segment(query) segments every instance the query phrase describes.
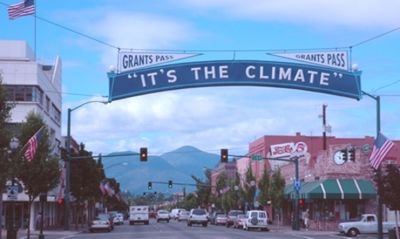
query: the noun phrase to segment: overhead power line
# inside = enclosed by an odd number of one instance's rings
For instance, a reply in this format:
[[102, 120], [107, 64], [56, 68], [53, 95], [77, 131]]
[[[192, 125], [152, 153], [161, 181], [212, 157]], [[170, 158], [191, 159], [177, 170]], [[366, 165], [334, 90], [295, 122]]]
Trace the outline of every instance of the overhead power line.
[[[135, 51], [145, 51], [178, 52], [265, 52], [284, 51], [288, 51], [323, 50], [341, 49], [350, 48], [354, 48], [387, 35], [396, 31], [400, 30], [400, 26], [385, 32], [369, 38], [349, 46], [339, 47], [314, 48], [300, 49], [245, 49], [241, 50], [235, 49], [225, 49], [227, 50], [219, 49], [188, 49], [184, 50], [180, 49], [145, 49], [123, 48], [119, 47], [115, 45], [99, 39], [88, 34], [75, 30], [71, 28], [55, 22], [44, 18], [37, 15], [32, 15], [32, 17], [35, 17], [40, 20], [68, 31], [98, 43], [114, 49], [121, 50], [121, 49]], [[3, 6], [9, 7], [9, 4], [3, 3], [5, 2], [0, 1], [0, 4], [5, 5]]]
[[393, 32], [400, 30], [400, 27], [397, 27], [388, 31], [377, 35], [367, 39], [354, 44], [348, 47], [351, 48], [357, 47], [359, 46], [369, 42], [377, 39], [387, 35]]

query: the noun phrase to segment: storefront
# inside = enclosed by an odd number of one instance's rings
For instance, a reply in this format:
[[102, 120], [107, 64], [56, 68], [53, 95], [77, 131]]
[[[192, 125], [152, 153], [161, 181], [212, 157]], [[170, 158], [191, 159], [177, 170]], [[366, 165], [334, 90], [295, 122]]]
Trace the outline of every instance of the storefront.
[[[338, 222], [355, 218], [361, 214], [371, 210], [374, 206], [375, 199], [377, 194], [373, 184], [370, 180], [362, 179], [326, 179], [302, 183], [299, 193], [300, 219], [302, 212], [309, 208], [310, 213], [310, 229], [321, 230], [335, 230]], [[295, 191], [293, 185], [292, 184], [285, 186], [285, 198], [287, 199], [288, 211], [291, 212], [295, 202]]]

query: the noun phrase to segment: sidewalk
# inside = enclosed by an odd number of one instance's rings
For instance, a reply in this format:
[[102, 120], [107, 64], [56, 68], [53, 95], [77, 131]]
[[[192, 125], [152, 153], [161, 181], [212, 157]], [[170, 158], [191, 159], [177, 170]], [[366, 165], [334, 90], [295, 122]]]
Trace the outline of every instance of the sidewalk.
[[[68, 230], [68, 231], [61, 229], [57, 229], [45, 230], [43, 231], [43, 235], [45, 235], [45, 239], [47, 235], [51, 235], [63, 238], [64, 237], [66, 237], [85, 232], [86, 228], [82, 228], [81, 230]], [[19, 231], [18, 229], [17, 238], [20, 239], [26, 239], [27, 237], [27, 231], [25, 228], [24, 230], [20, 229]], [[40, 233], [40, 231], [36, 230], [31, 230], [30, 233], [31, 239], [36, 239]], [[7, 230], [2, 230], [2, 239], [8, 238], [7, 237]]]

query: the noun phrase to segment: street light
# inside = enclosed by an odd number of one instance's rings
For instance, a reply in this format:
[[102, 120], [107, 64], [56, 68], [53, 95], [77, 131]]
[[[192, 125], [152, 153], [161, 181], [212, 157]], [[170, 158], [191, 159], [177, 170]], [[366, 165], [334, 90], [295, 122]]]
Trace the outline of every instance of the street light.
[[94, 103], [100, 103], [107, 104], [110, 102], [106, 101], [92, 100], [93, 101], [88, 101], [77, 106], [73, 108], [68, 108], [67, 127], [67, 140], [66, 144], [67, 150], [67, 158], [65, 163], [66, 171], [66, 177], [65, 194], [64, 202], [65, 204], [64, 219], [65, 225], [64, 223], [64, 228], [65, 230], [69, 230], [69, 219], [70, 197], [70, 172], [71, 150], [71, 144], [70, 146], [71, 140], [71, 112], [87, 104]]
[[[11, 222], [8, 223], [7, 234], [7, 239], [16, 239], [17, 237], [16, 227], [15, 218], [15, 201], [14, 203], [15, 198], [10, 198], [11, 202], [12, 211], [11, 218]], [[11, 150], [11, 157], [8, 159], [12, 162], [14, 154], [19, 146], [19, 140], [15, 137], [13, 137], [10, 141], [9, 146]], [[18, 189], [16, 190], [15, 173], [14, 167], [12, 165], [11, 170], [11, 178], [12, 176], [11, 183], [10, 194], [15, 195], [19, 194], [18, 193]]]

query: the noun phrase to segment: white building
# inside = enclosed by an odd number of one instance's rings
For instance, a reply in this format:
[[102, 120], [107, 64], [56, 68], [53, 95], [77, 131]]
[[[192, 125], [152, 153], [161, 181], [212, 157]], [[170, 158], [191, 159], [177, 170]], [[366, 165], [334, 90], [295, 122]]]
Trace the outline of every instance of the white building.
[[61, 142], [61, 109], [62, 105], [61, 84], [61, 80], [62, 66], [60, 58], [56, 58], [53, 64], [43, 64], [36, 62], [32, 49], [23, 41], [0, 41], [0, 73], [3, 77], [3, 85], [5, 85], [10, 97], [9, 100], [16, 103], [11, 113], [11, 123], [20, 123], [24, 121], [27, 114], [32, 111], [41, 115], [49, 128], [50, 138], [54, 144], [56, 150]]
[[[61, 143], [61, 120], [62, 98], [61, 91], [62, 83], [62, 66], [60, 58], [56, 58], [53, 64], [43, 64], [36, 61], [34, 53], [25, 41], [12, 41], [0, 40], [0, 73], [2, 77], [2, 83], [6, 88], [8, 95], [8, 100], [15, 104], [11, 112], [11, 117], [8, 123], [15, 124], [24, 122], [28, 113], [32, 111], [41, 115], [49, 130], [49, 134], [54, 154], [60, 154], [59, 148]], [[47, 215], [48, 224], [54, 224], [57, 216], [56, 210], [55, 195], [49, 193], [47, 201], [52, 202], [47, 204], [45, 216]], [[27, 218], [23, 218], [27, 209], [27, 194], [20, 193], [16, 202], [17, 206], [17, 220], [22, 223]], [[38, 203], [34, 203], [31, 209], [31, 223], [30, 227], [33, 228], [35, 222], [34, 218], [38, 211]], [[4, 202], [8, 201], [7, 194], [3, 194], [2, 198]]]

